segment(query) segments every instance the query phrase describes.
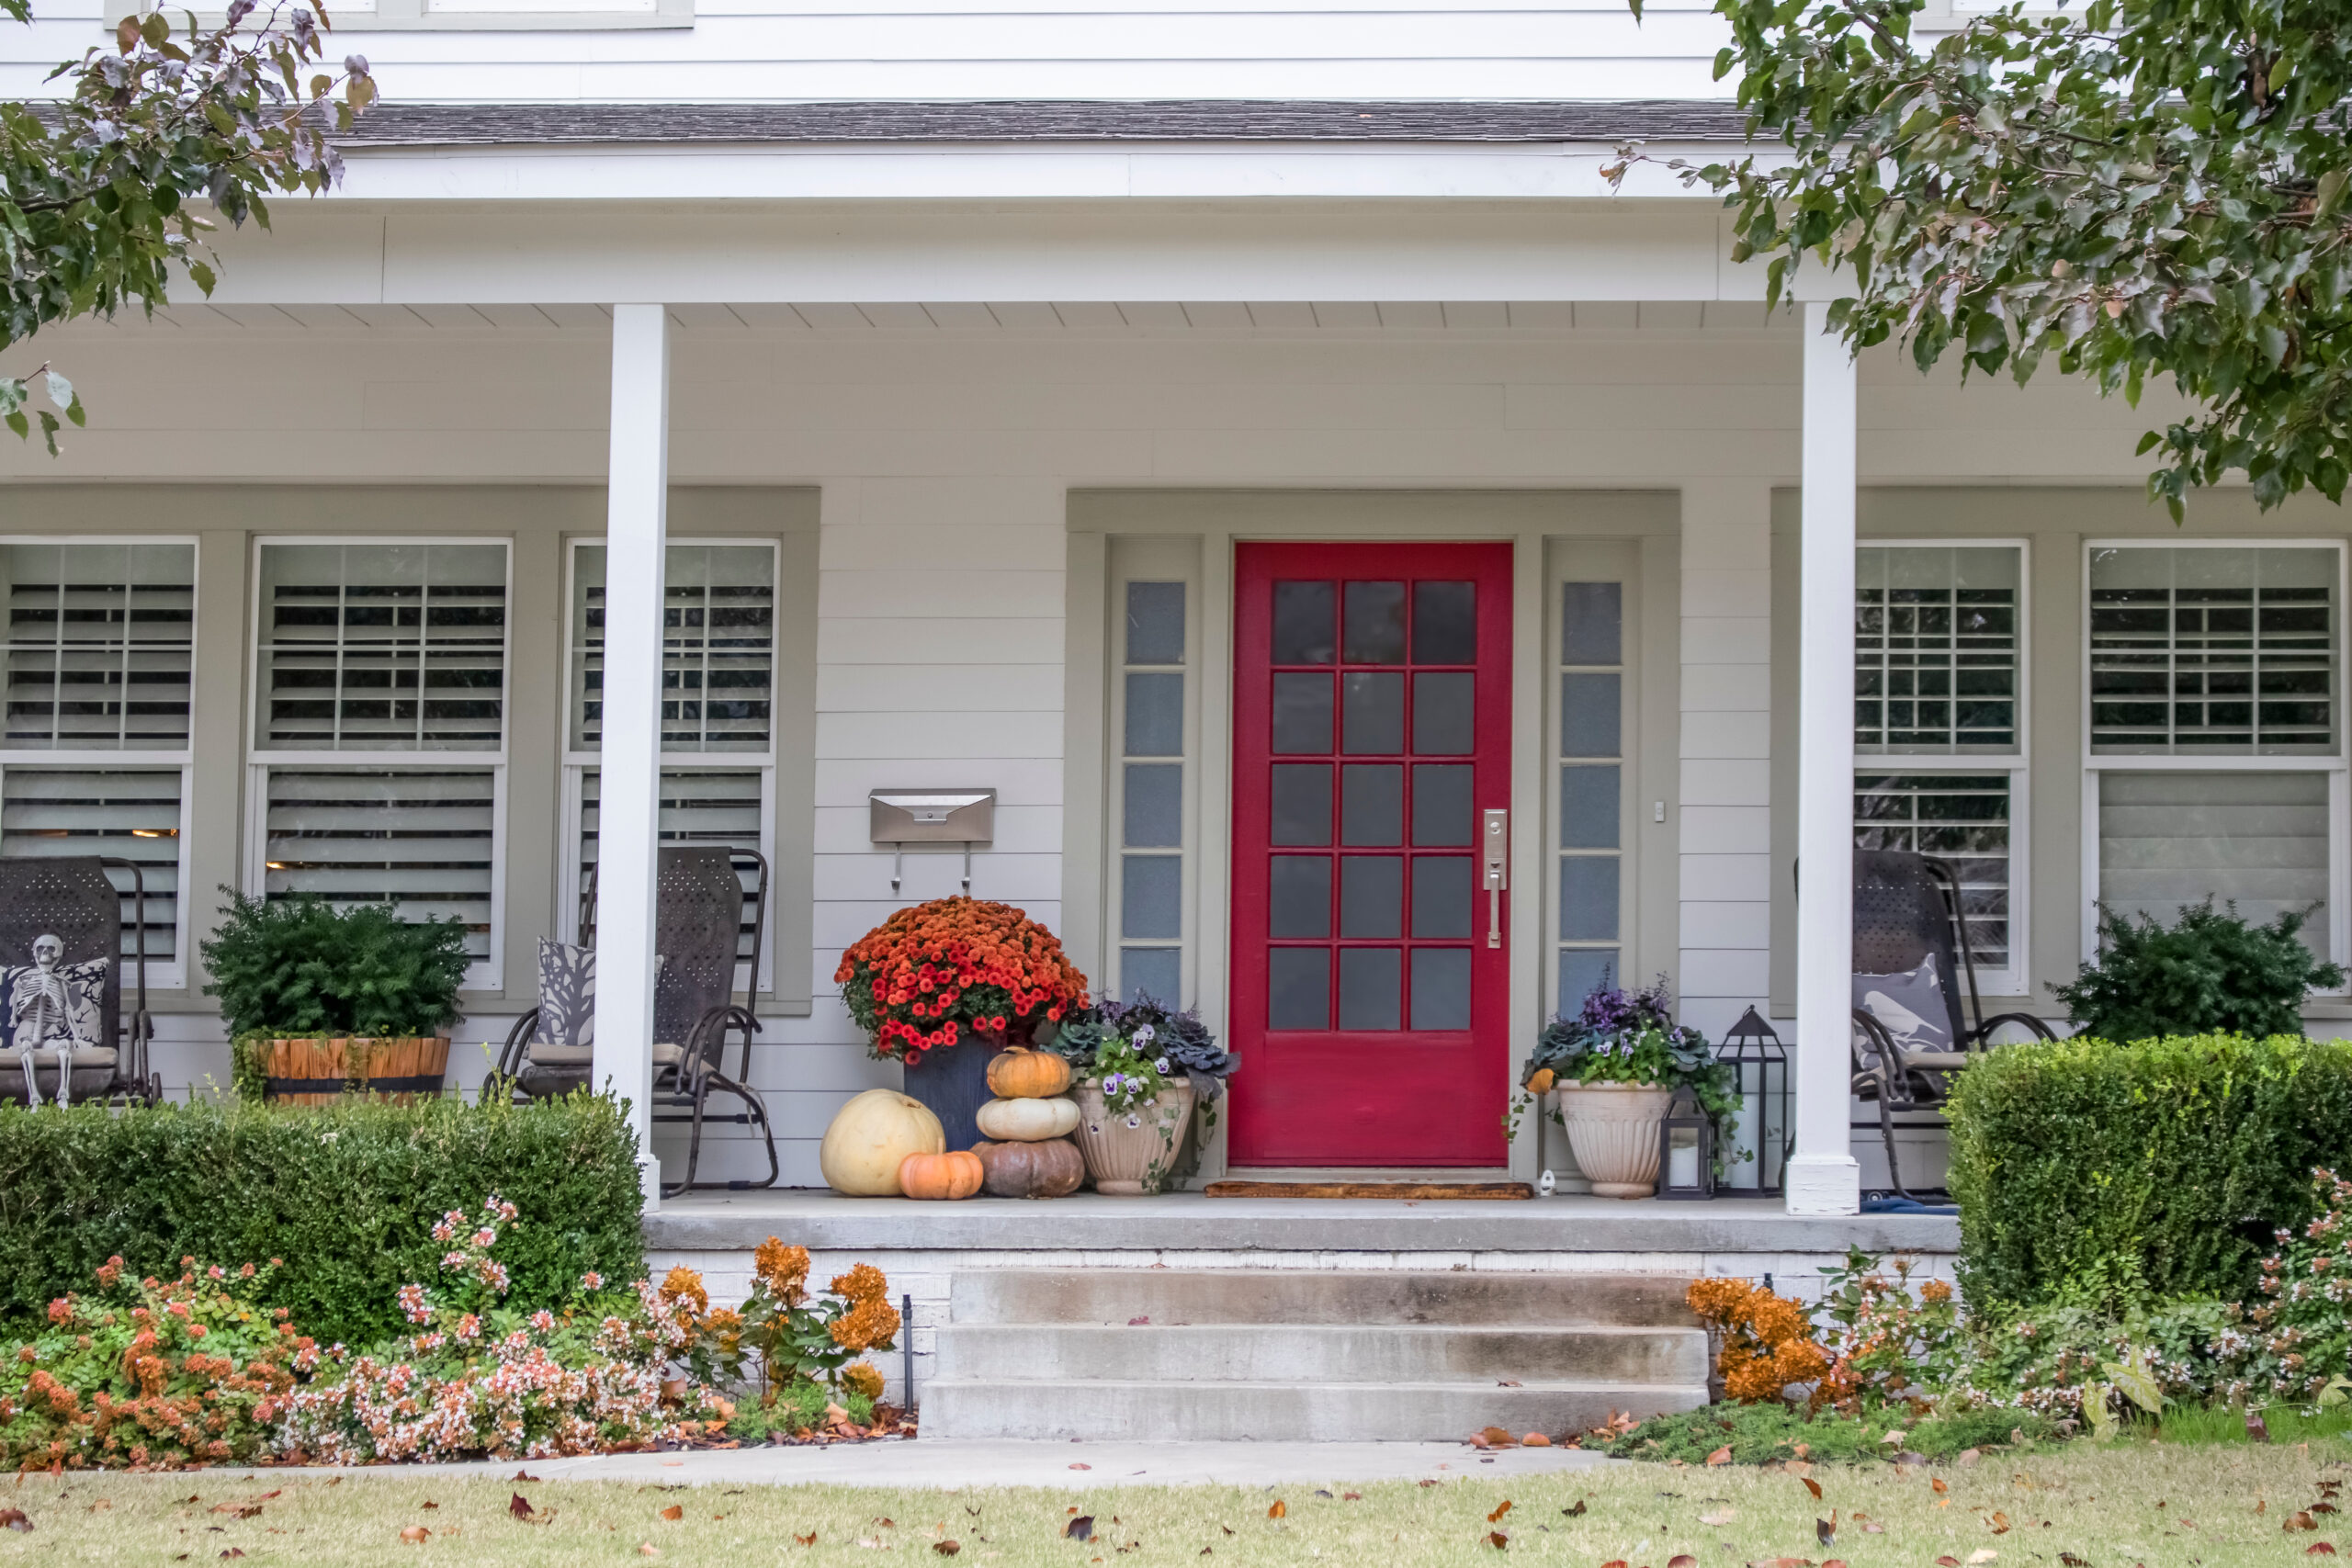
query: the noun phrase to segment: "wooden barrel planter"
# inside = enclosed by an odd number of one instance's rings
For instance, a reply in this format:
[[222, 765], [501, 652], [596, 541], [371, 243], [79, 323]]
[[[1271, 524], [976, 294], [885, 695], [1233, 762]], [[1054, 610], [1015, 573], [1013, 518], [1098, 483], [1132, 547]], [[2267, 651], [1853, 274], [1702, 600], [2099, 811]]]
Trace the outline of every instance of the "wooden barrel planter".
[[441, 1092], [450, 1044], [449, 1037], [413, 1037], [390, 1039], [276, 1039], [264, 1043], [265, 1099], [282, 1104], [329, 1105], [349, 1094], [383, 1097], [401, 1104]]

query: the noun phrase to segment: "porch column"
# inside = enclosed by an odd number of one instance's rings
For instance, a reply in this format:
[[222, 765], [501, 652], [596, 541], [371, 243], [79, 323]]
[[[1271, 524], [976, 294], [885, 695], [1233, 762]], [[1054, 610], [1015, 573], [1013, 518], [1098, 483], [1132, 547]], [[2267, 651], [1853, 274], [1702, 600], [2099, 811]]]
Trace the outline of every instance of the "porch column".
[[666, 306], [656, 303], [614, 306], [595, 933], [597, 964], [592, 1082], [627, 1100], [639, 1144], [641, 1183], [649, 1210], [659, 1202], [660, 1178], [650, 1138], [655, 945], [654, 915], [666, 519], [669, 342]]
[[1786, 1207], [1792, 1213], [1849, 1214], [1859, 1210], [1859, 1169], [1849, 1148], [1853, 702], [1857, 449], [1857, 376], [1853, 359], [1843, 341], [1828, 328], [1826, 304], [1806, 305], [1803, 378], [1798, 838], [1800, 878], [1796, 959], [1797, 1051], [1794, 1149], [1786, 1172]]

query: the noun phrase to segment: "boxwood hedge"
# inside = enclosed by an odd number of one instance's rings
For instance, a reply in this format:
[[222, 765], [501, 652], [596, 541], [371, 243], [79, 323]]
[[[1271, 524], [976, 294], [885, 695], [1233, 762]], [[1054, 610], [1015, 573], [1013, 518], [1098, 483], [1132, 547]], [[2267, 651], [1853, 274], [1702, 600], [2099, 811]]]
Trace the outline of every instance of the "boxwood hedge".
[[475, 1211], [493, 1190], [520, 1210], [498, 1247], [518, 1305], [558, 1304], [586, 1270], [624, 1281], [641, 1270], [640, 1197], [633, 1136], [610, 1100], [583, 1094], [528, 1106], [464, 1104], [453, 1097], [411, 1107], [357, 1101], [315, 1110], [214, 1100], [130, 1110], [0, 1107], [0, 1322], [44, 1318], [48, 1302], [70, 1290], [88, 1290], [96, 1268], [119, 1253], [140, 1273], [174, 1273], [182, 1256], [226, 1266], [283, 1258], [270, 1294], [307, 1334], [356, 1347], [401, 1331], [393, 1293], [402, 1282], [434, 1283], [442, 1252], [429, 1230], [446, 1210]]
[[1958, 1076], [1951, 1101], [1951, 1188], [1961, 1207], [1960, 1287], [1973, 1310], [1998, 1314], [2063, 1298], [2097, 1297], [2120, 1288], [2145, 1300], [2190, 1296], [2239, 1301], [2251, 1293], [2273, 1229], [2311, 1216], [2312, 1168], [2352, 1162], [2352, 1043], [2200, 1034], [2118, 1044], [2088, 1037], [2001, 1046]]

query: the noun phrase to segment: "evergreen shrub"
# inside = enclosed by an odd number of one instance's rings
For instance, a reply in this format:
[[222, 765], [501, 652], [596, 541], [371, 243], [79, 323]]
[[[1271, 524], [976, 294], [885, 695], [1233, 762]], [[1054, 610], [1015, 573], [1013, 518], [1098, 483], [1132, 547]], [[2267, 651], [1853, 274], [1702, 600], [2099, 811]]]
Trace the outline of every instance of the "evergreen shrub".
[[2275, 1227], [2296, 1226], [2315, 1213], [2312, 1170], [2342, 1162], [2352, 1146], [2352, 1042], [2214, 1034], [2154, 1038], [2121, 1044], [2086, 1036], [2000, 1046], [1957, 1076], [1949, 1108], [1951, 1190], [1961, 1208], [1960, 1287], [1973, 1314], [1996, 1317], [2052, 1303], [2096, 1306], [2193, 1298], [2234, 1302], [2252, 1296]]
[[45, 1323], [50, 1302], [72, 1291], [87, 1291], [97, 1269], [118, 1253], [136, 1276], [175, 1277], [184, 1256], [231, 1267], [284, 1259], [267, 1281], [267, 1306], [291, 1308], [294, 1321], [322, 1342], [363, 1346], [405, 1330], [395, 1299], [401, 1285], [435, 1280], [447, 1249], [430, 1233], [447, 1211], [474, 1211], [493, 1192], [522, 1213], [500, 1248], [514, 1282], [510, 1302], [526, 1309], [563, 1304], [588, 1271], [624, 1282], [643, 1273], [636, 1142], [612, 1100], [582, 1093], [518, 1107], [495, 1100], [476, 1107], [450, 1096], [411, 1106], [357, 1100], [311, 1110], [209, 1100], [116, 1112], [96, 1104], [32, 1111], [0, 1105], [0, 1325]]

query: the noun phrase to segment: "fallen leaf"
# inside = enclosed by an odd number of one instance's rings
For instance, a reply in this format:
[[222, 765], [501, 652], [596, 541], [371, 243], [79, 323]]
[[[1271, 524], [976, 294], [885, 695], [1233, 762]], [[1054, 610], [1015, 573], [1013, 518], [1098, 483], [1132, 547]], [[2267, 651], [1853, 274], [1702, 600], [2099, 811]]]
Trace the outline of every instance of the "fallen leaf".
[[1588, 1503], [1580, 1498], [1577, 1503], [1570, 1506], [1562, 1509], [1563, 1516], [1570, 1517], [1581, 1517], [1588, 1512]]
[[1886, 1533], [1886, 1526], [1875, 1520], [1869, 1520], [1862, 1523], [1860, 1528], [1864, 1533], [1882, 1534]]
[[1848, 1568], [1848, 1564], [1842, 1559], [1830, 1559], [1825, 1561], [1819, 1568]]
[[2289, 1532], [2309, 1531], [2316, 1529], [2316, 1522], [2309, 1511], [2297, 1511], [2281, 1523], [2282, 1531]]
[[1521, 1446], [1532, 1448], [1546, 1448], [1552, 1446], [1552, 1439], [1548, 1435], [1539, 1432], [1531, 1432], [1524, 1435], [1521, 1439]]
[[1834, 1509], [1831, 1517], [1826, 1519], [1816, 1518], [1816, 1538], [1824, 1547], [1833, 1544], [1837, 1531], [1837, 1515]]
[[418, 1525], [411, 1525], [402, 1529], [399, 1533], [399, 1539], [406, 1544], [420, 1544], [429, 1538], [432, 1532], [424, 1527]]
[[797, 1544], [805, 1547], [812, 1547], [816, 1544], [818, 1538], [817, 1533], [813, 1531], [804, 1535], [795, 1533], [793, 1538]]
[[1522, 1387], [1523, 1383], [1517, 1380], [1498, 1380], [1497, 1386], [1513, 1388]]
[[25, 1511], [13, 1507], [0, 1508], [0, 1527], [17, 1532], [30, 1532], [34, 1528]]
[[529, 1519], [535, 1512], [532, 1505], [519, 1493], [513, 1493], [510, 1497], [509, 1511], [511, 1516], [518, 1519]]
[[1418, 1482], [1418, 1485], [1424, 1488], [1435, 1486], [1441, 1483], [1434, 1478], [1423, 1478]]
[[1091, 1471], [1091, 1463], [1081, 1462], [1071, 1462], [1067, 1468], [1073, 1471]]
[[1899, 1447], [1905, 1440], [1907, 1434], [1904, 1429], [1896, 1428], [1886, 1433], [1880, 1440], [1882, 1445], [1891, 1445]]
[[2324, 1541], [2314, 1541], [2305, 1549], [2307, 1555], [2336, 1555], [2335, 1550], [2330, 1543]]
[[1725, 1508], [1699, 1516], [1699, 1522], [1712, 1528], [1718, 1528], [1731, 1523], [1736, 1517], [1736, 1510], [1732, 1508]]
[[1363, 1494], [1357, 1492], [1351, 1491], [1341, 1494], [1341, 1501], [1358, 1501], [1363, 1500]]
[[2313, 1504], [2309, 1511], [2316, 1515], [2334, 1514], [2339, 1511], [2335, 1505], [2324, 1501]]
[[650, 1541], [641, 1541], [637, 1551], [640, 1556], [650, 1558], [659, 1557], [661, 1553], [660, 1550]]
[[1732, 1450], [1729, 1445], [1725, 1445], [1710, 1453], [1705, 1460], [1705, 1464], [1712, 1467], [1730, 1463]]
[[110, 1511], [112, 1507], [111, 1499], [100, 1498], [90, 1504], [87, 1511], [93, 1512], [103, 1511]]
[[1270, 1519], [1281, 1519], [1287, 1517], [1286, 1504], [1283, 1500], [1278, 1499], [1268, 1507], [1266, 1517]]
[[1669, 1561], [1667, 1568], [1697, 1568], [1697, 1561], [1695, 1557], [1687, 1553], [1674, 1555]]
[[[1809, 1475], [1814, 1467], [1801, 1457], [1798, 1461], [1785, 1462], [1782, 1467], [1785, 1472], [1802, 1479]], [[1807, 1445], [1800, 1443], [1795, 1446], [1795, 1451], [1802, 1457], [1807, 1450]]]
[[233, 1547], [222, 1551], [218, 1554], [220, 1559], [243, 1558], [246, 1554], [242, 1548]]
[[1600, 1565], [1600, 1568], [1627, 1568], [1626, 1562], [1623, 1560], [1612, 1560]]
[[952, 1539], [936, 1541], [933, 1548], [935, 1553], [944, 1556], [955, 1556], [961, 1551], [960, 1542]]
[[1510, 1538], [1505, 1532], [1498, 1530], [1488, 1531], [1486, 1540], [1487, 1545], [1498, 1550], [1507, 1550]]
[[1947, 1554], [1939, 1556], [1935, 1560], [1937, 1568], [1962, 1568], [1958, 1559]]
[[1974, 1448], [1962, 1450], [1956, 1459], [1956, 1462], [1962, 1467], [1973, 1466], [1982, 1457], [1982, 1450]]
[[1800, 1461], [1809, 1458], [1809, 1444], [1803, 1442], [1799, 1442], [1793, 1445], [1792, 1450]]
[[1487, 1517], [1488, 1523], [1498, 1523], [1510, 1511], [1512, 1505], [1511, 1500], [1504, 1499]]
[[2245, 1429], [2249, 1440], [2255, 1443], [2267, 1444], [2271, 1440], [2266, 1421], [2257, 1411], [2249, 1408], [2245, 1415]]
[[1807, 1476], [1801, 1476], [1800, 1479], [1814, 1499], [1817, 1501], [1823, 1498], [1823, 1490], [1819, 1483]]
[[659, 1517], [666, 1521], [675, 1522], [683, 1518], [683, 1507], [679, 1505], [672, 1505], [660, 1510]]
[[2005, 1512], [1996, 1510], [1990, 1517], [1987, 1522], [1992, 1533], [1998, 1535], [2007, 1533], [2012, 1528], [2011, 1522]]
[[1942, 1478], [1937, 1477], [1930, 1480], [1931, 1492], [1935, 1495], [1940, 1496], [1946, 1495], [1949, 1490], [1948, 1484]]
[[420, 1505], [421, 1508], [427, 1510], [435, 1510], [438, 1508], [437, 1503], [427, 1499]]
[[1991, 1548], [1980, 1548], [1971, 1552], [1966, 1560], [1966, 1563], [1972, 1566], [1997, 1560], [1998, 1552]]
[[1128, 1326], [1148, 1325], [1150, 1322], [1148, 1314], [1133, 1317], [1128, 1320]]
[[537, 1483], [541, 1479], [528, 1473], [526, 1470], [518, 1469], [512, 1480], [516, 1483]]
[[1092, 1539], [1094, 1519], [1091, 1515], [1083, 1515], [1069, 1519], [1066, 1524], [1063, 1533], [1064, 1538], [1078, 1540], [1088, 1540]]
[[2059, 1560], [2064, 1568], [2089, 1568], [2088, 1561], [2071, 1552], [2062, 1551], [2059, 1555]]
[[1486, 1439], [1487, 1445], [1494, 1447], [1514, 1446], [1518, 1440], [1511, 1433], [1498, 1427], [1490, 1427], [1483, 1429], [1479, 1435]]

